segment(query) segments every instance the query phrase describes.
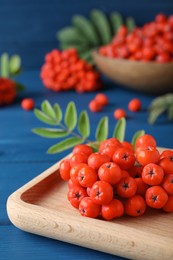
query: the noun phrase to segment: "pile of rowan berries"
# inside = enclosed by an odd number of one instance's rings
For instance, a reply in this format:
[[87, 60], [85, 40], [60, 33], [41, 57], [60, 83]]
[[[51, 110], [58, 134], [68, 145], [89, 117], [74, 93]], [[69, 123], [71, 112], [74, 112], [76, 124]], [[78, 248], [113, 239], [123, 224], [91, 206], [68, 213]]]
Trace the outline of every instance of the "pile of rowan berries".
[[8, 105], [12, 103], [16, 97], [16, 87], [15, 82], [10, 79], [6, 78], [0, 78], [0, 105]]
[[100, 74], [94, 70], [93, 66], [89, 64], [85, 61], [79, 58], [78, 54], [76, 50], [72, 48], [62, 51], [56, 50], [58, 49], [53, 50], [45, 56], [45, 62], [41, 69], [41, 78], [45, 87], [51, 90], [56, 91], [64, 91], [73, 89], [80, 93], [94, 91], [100, 89], [101, 85]]
[[158, 14], [155, 18], [155, 20], [149, 23], [147, 23], [142, 27], [137, 27], [129, 34], [126, 26], [122, 26], [110, 44], [104, 46], [99, 49], [99, 53], [102, 55], [115, 58], [120, 58], [132, 60], [143, 61], [147, 62], [150, 61], [154, 61], [160, 63], [173, 62], [173, 15], [167, 17], [163, 14]]
[[121, 142], [115, 138], [108, 139], [100, 143], [99, 152], [93, 152], [91, 148], [84, 144], [78, 145], [73, 149], [71, 157], [63, 160], [60, 165], [60, 175], [63, 180], [68, 181], [68, 192], [67, 197], [72, 206], [78, 209], [82, 216], [94, 218], [98, 217], [109, 220], [125, 215], [137, 217], [145, 213], [147, 208], [161, 209], [167, 212], [173, 212], [173, 151], [169, 150], [165, 150], [160, 154], [156, 147], [156, 141], [152, 136], [147, 134], [138, 138], [136, 142], [136, 151], [129, 142]]

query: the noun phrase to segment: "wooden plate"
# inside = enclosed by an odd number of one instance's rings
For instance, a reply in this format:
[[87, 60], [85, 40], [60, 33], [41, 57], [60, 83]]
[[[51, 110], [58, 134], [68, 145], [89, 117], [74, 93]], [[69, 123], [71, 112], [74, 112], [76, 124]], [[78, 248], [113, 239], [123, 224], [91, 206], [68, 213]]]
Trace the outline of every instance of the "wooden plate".
[[15, 192], [8, 198], [7, 205], [7, 209], [8, 215], [12, 223], [17, 227], [25, 231], [36, 234], [74, 244], [93, 249], [133, 259], [173, 260], [173, 214], [167, 214], [163, 212], [149, 211], [145, 215], [138, 218], [124, 217], [118, 219], [114, 221], [106, 221], [98, 219], [91, 219], [80, 216], [79, 212], [70, 205], [66, 198], [67, 188], [67, 183], [61, 180], [59, 174], [59, 162], [50, 168]]

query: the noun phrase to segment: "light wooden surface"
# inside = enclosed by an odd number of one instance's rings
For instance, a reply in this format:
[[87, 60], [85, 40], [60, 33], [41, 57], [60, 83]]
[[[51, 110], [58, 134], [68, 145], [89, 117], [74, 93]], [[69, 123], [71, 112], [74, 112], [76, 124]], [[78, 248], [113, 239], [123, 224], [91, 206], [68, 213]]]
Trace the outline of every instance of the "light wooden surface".
[[59, 174], [59, 163], [56, 164], [28, 183], [15, 192], [8, 198], [7, 205], [8, 216], [14, 225], [23, 230], [32, 233], [86, 247], [132, 259], [165, 260], [173, 260], [173, 214], [169, 214], [159, 211], [148, 211], [145, 215], [138, 218], [124, 217], [118, 219], [114, 221], [106, 221], [98, 219], [93, 219], [82, 217], [76, 209], [72, 208], [66, 198], [67, 190], [67, 183], [61, 180]]
[[99, 55], [95, 50], [93, 53], [93, 57], [98, 68], [101, 72], [117, 83], [119, 83], [129, 88], [148, 93], [156, 94], [160, 93], [164, 93], [173, 92], [173, 63], [161, 64], [162, 63], [150, 62], [132, 61], [124, 59], [118, 59], [106, 57]]

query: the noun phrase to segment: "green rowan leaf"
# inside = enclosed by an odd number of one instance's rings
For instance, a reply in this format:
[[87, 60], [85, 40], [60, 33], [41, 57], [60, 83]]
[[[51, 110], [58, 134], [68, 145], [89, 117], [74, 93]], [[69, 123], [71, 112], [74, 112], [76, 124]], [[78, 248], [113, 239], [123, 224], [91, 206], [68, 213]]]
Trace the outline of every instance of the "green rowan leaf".
[[73, 130], [75, 127], [77, 123], [77, 113], [75, 103], [71, 101], [72, 102], [69, 102], [66, 109], [65, 116], [64, 120], [66, 125], [69, 129], [69, 130]]
[[123, 25], [123, 19], [121, 14], [117, 12], [112, 12], [110, 15], [110, 19], [112, 26], [114, 34], [115, 33], [117, 32], [119, 28]]
[[11, 56], [11, 57], [9, 61], [9, 72], [11, 76], [15, 76], [16, 75], [20, 72], [21, 68], [21, 59], [19, 55], [15, 55]]
[[46, 100], [42, 102], [41, 107], [42, 110], [46, 115], [54, 120], [56, 120], [56, 116], [55, 112], [53, 108], [49, 102], [49, 101]]
[[83, 139], [81, 138], [76, 137], [73, 137], [66, 139], [50, 147], [47, 152], [50, 154], [60, 153], [61, 152], [69, 149], [83, 142]]
[[136, 26], [135, 21], [133, 17], [127, 17], [126, 21], [126, 25], [128, 30], [128, 32], [132, 32], [134, 30], [135, 26]]
[[90, 134], [90, 124], [88, 115], [86, 111], [82, 111], [79, 116], [78, 125], [78, 130], [81, 135], [85, 138], [87, 138]]
[[52, 125], [56, 125], [59, 123], [55, 122], [55, 120], [51, 118], [43, 112], [42, 111], [38, 109], [34, 109], [34, 113], [37, 118], [41, 121], [47, 124]]
[[173, 120], [173, 105], [172, 105], [170, 106], [169, 107], [167, 112], [168, 114], [168, 120], [171, 120], [169, 121]]
[[103, 117], [99, 122], [97, 127], [95, 137], [98, 142], [100, 142], [104, 140], [106, 140], [106, 139], [108, 135], [108, 117]]
[[32, 132], [40, 136], [48, 138], [61, 138], [68, 135], [69, 134], [68, 131], [63, 130], [61, 129], [45, 128], [36, 128], [32, 129]]
[[126, 120], [125, 118], [121, 118], [121, 120], [120, 118], [116, 124], [113, 134], [113, 137], [118, 139], [118, 140], [122, 142], [123, 141], [124, 141], [126, 126]]
[[61, 107], [60, 107], [58, 103], [55, 103], [53, 107], [56, 117], [57, 122], [61, 122], [63, 114], [62, 113]]
[[0, 58], [0, 71], [1, 77], [6, 78], [10, 77], [9, 76], [9, 55], [7, 53], [3, 53]]
[[149, 111], [149, 115], [148, 120], [149, 124], [154, 124], [157, 119], [160, 115], [166, 111], [166, 107], [160, 106], [162, 107], [158, 107], [153, 109]]

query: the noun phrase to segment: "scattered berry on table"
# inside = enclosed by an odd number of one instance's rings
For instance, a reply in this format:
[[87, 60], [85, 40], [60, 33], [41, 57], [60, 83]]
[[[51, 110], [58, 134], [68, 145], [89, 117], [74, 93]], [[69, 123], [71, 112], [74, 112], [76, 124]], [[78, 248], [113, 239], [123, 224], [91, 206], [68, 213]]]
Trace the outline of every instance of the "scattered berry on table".
[[91, 112], [100, 112], [102, 110], [103, 106], [98, 103], [97, 102], [94, 98], [93, 100], [91, 100], [89, 104], [89, 108]]
[[23, 99], [21, 103], [21, 107], [25, 110], [33, 110], [35, 105], [35, 103], [33, 99], [31, 98], [27, 98]]
[[126, 117], [126, 111], [123, 109], [119, 108], [115, 110], [113, 116], [114, 114], [114, 118], [117, 120], [119, 120], [121, 118]]
[[129, 111], [134, 112], [140, 111], [141, 109], [141, 107], [142, 105], [140, 100], [136, 98], [132, 99], [128, 104], [128, 107]]
[[98, 93], [95, 97], [96, 102], [100, 104], [102, 106], [106, 106], [107, 105], [109, 101], [108, 102], [108, 98], [105, 94], [101, 93]]

